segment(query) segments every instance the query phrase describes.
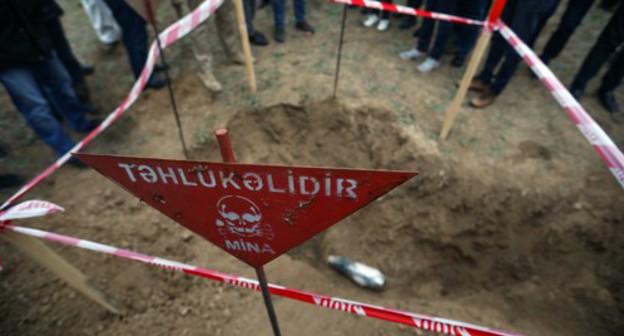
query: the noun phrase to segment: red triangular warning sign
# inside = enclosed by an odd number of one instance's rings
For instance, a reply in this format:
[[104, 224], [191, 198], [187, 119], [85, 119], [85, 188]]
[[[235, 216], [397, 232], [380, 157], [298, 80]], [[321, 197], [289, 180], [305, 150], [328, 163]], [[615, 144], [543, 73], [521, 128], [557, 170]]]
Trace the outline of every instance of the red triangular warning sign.
[[74, 154], [81, 160], [170, 218], [203, 237], [254, 268], [265, 264], [339, 221], [417, 174], [413, 172], [296, 167], [167, 160], [83, 154]]

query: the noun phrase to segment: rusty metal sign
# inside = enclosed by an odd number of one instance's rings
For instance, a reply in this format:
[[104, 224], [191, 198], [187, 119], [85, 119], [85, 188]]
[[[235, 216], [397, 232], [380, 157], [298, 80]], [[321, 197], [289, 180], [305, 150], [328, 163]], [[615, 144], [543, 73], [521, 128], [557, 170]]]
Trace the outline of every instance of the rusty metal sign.
[[416, 172], [276, 166], [153, 159], [103, 155], [73, 154], [78, 158], [143, 201], [180, 224], [251, 266], [260, 267], [329, 227], [416, 175]]

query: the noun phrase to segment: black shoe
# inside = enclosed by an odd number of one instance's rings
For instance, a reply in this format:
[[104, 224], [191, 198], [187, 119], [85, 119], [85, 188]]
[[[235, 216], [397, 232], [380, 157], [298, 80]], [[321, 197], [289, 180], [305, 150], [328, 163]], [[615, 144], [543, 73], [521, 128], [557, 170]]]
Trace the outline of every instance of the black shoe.
[[613, 91], [607, 91], [599, 90], [598, 93], [598, 97], [601, 104], [609, 113], [614, 114], [620, 112], [619, 107], [615, 98]]
[[581, 95], [582, 97], [583, 92], [582, 90], [575, 88], [570, 88], [569, 92], [571, 93], [571, 94], [577, 101], [580, 100]]
[[71, 157], [67, 162], [70, 166], [81, 169], [86, 169], [89, 167], [81, 161], [75, 158], [76, 157]]
[[399, 29], [404, 30], [408, 29], [416, 25], [417, 22], [416, 17], [410, 15], [410, 16], [405, 17], [398, 26]]
[[81, 69], [83, 74], [86, 75], [92, 75], [95, 71], [95, 67], [92, 65], [81, 65]]
[[5, 175], [0, 175], [0, 189], [5, 188], [10, 188], [17, 187], [23, 185], [25, 181], [24, 180], [21, 176], [14, 174], [3, 174]]
[[451, 64], [452, 66], [457, 67], [462, 67], [464, 64], [466, 60], [466, 58], [462, 56], [457, 56], [457, 55], [452, 59]]
[[93, 118], [87, 120], [87, 126], [83, 129], [77, 130], [78, 132], [83, 133], [89, 133], [95, 129], [99, 124], [101, 124], [104, 119], [100, 118]]
[[418, 29], [416, 29], [412, 35], [414, 37], [418, 37], [421, 31], [421, 30], [420, 26]]
[[303, 32], [307, 35], [313, 35], [315, 32], [314, 28], [306, 21], [301, 22], [297, 23], [296, 22], [295, 28], [298, 30]]
[[255, 31], [253, 35], [249, 37], [249, 42], [254, 45], [259, 46], [265, 46], [269, 44], [269, 42], [265, 36], [261, 32], [257, 31]]
[[169, 69], [169, 65], [167, 64], [156, 64], [154, 67], [154, 71], [157, 72], [161, 72], [165, 71]]
[[285, 41], [285, 32], [284, 27], [276, 27], [274, 33], [274, 38], [277, 42], [282, 43]]
[[151, 77], [147, 82], [145, 86], [146, 89], [160, 89], [164, 87], [169, 83], [166, 79], [163, 79], [155, 77]]

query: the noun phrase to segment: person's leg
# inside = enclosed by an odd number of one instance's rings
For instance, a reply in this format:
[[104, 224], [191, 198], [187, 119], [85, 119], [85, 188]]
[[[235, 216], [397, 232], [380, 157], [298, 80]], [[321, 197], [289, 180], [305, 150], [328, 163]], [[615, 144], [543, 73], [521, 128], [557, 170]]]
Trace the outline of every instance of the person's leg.
[[[537, 9], [530, 3], [521, 2], [516, 7], [515, 14], [510, 27], [522, 41], [528, 41], [533, 35], [541, 16], [545, 14], [547, 9], [551, 7], [544, 3], [544, 11]], [[521, 60], [521, 58], [509, 44], [505, 42], [504, 54], [504, 60], [492, 82], [491, 89], [495, 95], [500, 95], [513, 76]]]
[[[540, 16], [540, 17], [536, 25], [535, 30], [533, 34], [526, 43], [528, 46], [532, 47], [541, 33], [546, 24], [550, 18], [555, 12], [561, 1], [562, 0], [555, 0], [546, 10], [544, 14]], [[591, 0], [586, 0], [589, 1]]]
[[46, 28], [58, 57], [69, 74], [73, 85], [83, 84], [85, 80], [84, 74], [80, 63], [74, 54], [69, 43], [66, 38], [60, 19], [56, 18], [46, 22]]
[[147, 39], [148, 37], [145, 20], [140, 16], [123, 0], [106, 0], [107, 5], [109, 6], [115, 19], [122, 28], [122, 41], [126, 49], [130, 64], [135, 78], [139, 78], [146, 61], [148, 53]]
[[224, 1], [221, 7], [216, 11], [216, 24], [219, 38], [228, 58], [232, 60], [239, 58], [241, 62], [244, 62], [242, 55], [240, 39], [238, 37], [234, 5], [232, 1]]
[[[453, 25], [451, 22], [445, 21], [439, 21], [437, 31], [435, 37], [434, 44], [428, 57], [437, 61], [441, 58], [445, 50]], [[445, 14], [455, 15], [456, 12], [457, 0], [442, 0], [438, 2], [437, 11]]]
[[620, 111], [619, 107], [615, 98], [614, 91], [622, 82], [624, 75], [624, 50], [620, 50], [614, 57], [611, 66], [602, 79], [602, 84], [598, 91], [598, 96], [601, 103], [609, 112], [616, 113]]
[[58, 59], [53, 55], [51, 58], [41, 61], [30, 67], [32, 74], [37, 82], [46, 93], [49, 100], [60, 114], [67, 120], [72, 129], [81, 132], [91, 131], [94, 127], [93, 123], [85, 118], [85, 107], [80, 103], [71, 87], [71, 80], [66, 70]]
[[306, 1], [304, 0], [294, 0], [294, 5], [295, 23], [298, 24], [305, 22], [306, 6]]
[[80, 0], [87, 14], [97, 35], [101, 42], [107, 45], [115, 44], [121, 40], [121, 29], [115, 20], [108, 6], [101, 0]]
[[604, 28], [596, 42], [586, 57], [580, 69], [576, 75], [571, 85], [570, 91], [578, 98], [583, 93], [588, 83], [596, 74], [609, 58], [617, 49], [621, 44], [624, 39], [624, 5], [620, 5], [605, 28]]
[[285, 21], [284, 16], [285, 6], [284, 1], [286, 0], [271, 0], [274, 18], [274, 24], [276, 28], [283, 28], [285, 24], [284, 21]]
[[486, 84], [490, 84], [493, 77], [494, 72], [503, 59], [505, 52], [505, 48], [507, 48], [507, 44], [505, 40], [499, 34], [495, 33], [491, 39], [490, 48], [488, 53], [483, 67], [480, 73], [475, 77]]
[[[457, 51], [455, 57], [457, 60], [457, 65], [461, 65], [468, 56], [474, 47], [480, 31], [479, 27], [474, 25], [454, 24], [454, 31], [456, 35], [457, 47]], [[477, 0], [473, 1], [458, 1], [457, 6], [457, 16], [465, 17], [477, 20], [482, 20], [485, 18], [488, 0]]]
[[594, 2], [593, 0], [570, 0], [557, 29], [550, 38], [544, 48], [541, 58], [545, 63], [548, 63], [559, 55], [576, 29], [580, 24]]
[[64, 131], [61, 124], [52, 116], [51, 107], [40, 88], [35, 78], [27, 68], [14, 68], [0, 72], [0, 82], [3, 84], [17, 109], [29, 125], [40, 138], [55, 151], [57, 155], [61, 155], [67, 152], [75, 145], [73, 141]]
[[[416, 49], [422, 52], [428, 52], [430, 44], [435, 30], [436, 20], [425, 18], [421, 26], [420, 31], [419, 37]], [[425, 6], [425, 10], [432, 12], [437, 11], [438, 9], [439, 2], [445, 0], [427, 0]]]
[[250, 37], [254, 36], [255, 32], [255, 27], [254, 29], [253, 21], [255, 17], [256, 9], [256, 1], [254, 0], [243, 0], [243, 4], [244, 8], [246, 25], [248, 36]]

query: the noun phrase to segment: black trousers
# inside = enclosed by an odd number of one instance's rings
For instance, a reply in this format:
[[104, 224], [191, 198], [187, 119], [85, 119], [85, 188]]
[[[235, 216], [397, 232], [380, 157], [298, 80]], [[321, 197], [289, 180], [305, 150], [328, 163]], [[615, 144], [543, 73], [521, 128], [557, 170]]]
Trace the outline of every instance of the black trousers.
[[123, 0], [105, 0], [115, 19], [122, 29], [122, 41], [126, 50], [133, 73], [135, 78], [139, 78], [147, 59], [148, 51], [148, 35], [146, 27], [146, 21], [139, 15]]
[[[597, 41], [586, 57], [579, 71], [572, 82], [571, 89], [582, 92], [584, 91], [588, 83], [598, 72], [607, 61], [617, 50], [620, 46], [624, 44], [624, 5], [620, 4], [610, 20], [599, 36]], [[619, 54], [614, 56], [614, 60], [607, 74], [603, 79], [601, 90], [609, 91], [614, 89], [621, 82], [624, 69], [623, 53], [622, 50]]]
[[[497, 95], [502, 92], [513, 76], [521, 60], [515, 51], [504, 39], [498, 32], [493, 36], [489, 52], [487, 56], [485, 64], [478, 78], [485, 83], [489, 84], [493, 92]], [[533, 35], [540, 19], [553, 5], [556, 0], [509, 0], [500, 18], [515, 32], [518, 37], [526, 43]], [[494, 73], [497, 67], [498, 71]]]
[[[548, 63], [559, 55], [593, 4], [595, 0], [570, 0], [566, 9], [556, 30], [551, 36], [546, 44], [540, 57], [544, 63]], [[555, 12], [561, 1], [557, 0], [555, 4], [549, 10], [539, 21], [537, 29], [528, 46], [533, 46], [548, 20]]]
[[73, 53], [70, 45], [66, 37], [61, 23], [58, 17], [53, 19], [52, 19], [45, 22], [46, 28], [58, 57], [63, 65], [66, 69], [71, 77], [72, 83], [74, 86], [85, 83], [85, 79], [81, 64]]

